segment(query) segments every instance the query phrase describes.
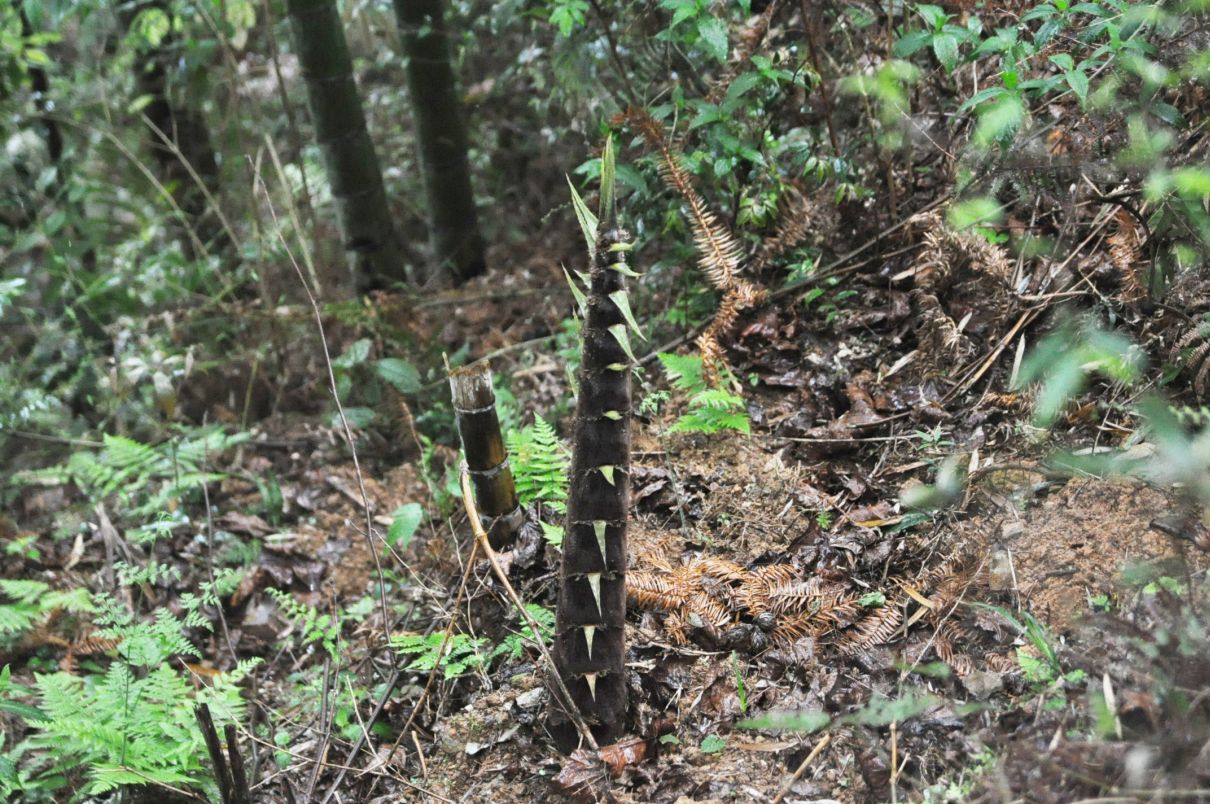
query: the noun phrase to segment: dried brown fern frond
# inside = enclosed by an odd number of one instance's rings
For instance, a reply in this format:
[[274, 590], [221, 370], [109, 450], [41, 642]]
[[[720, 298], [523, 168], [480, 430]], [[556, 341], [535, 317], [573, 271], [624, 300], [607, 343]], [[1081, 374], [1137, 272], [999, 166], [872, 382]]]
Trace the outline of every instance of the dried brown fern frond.
[[938, 293], [950, 286], [958, 277], [960, 271], [967, 269], [989, 277], [1004, 285], [1011, 281], [1016, 266], [1003, 249], [989, 242], [973, 230], [954, 231], [947, 224], [938, 210], [915, 215], [910, 222], [910, 230], [920, 233], [922, 246], [913, 265], [916, 287]]
[[700, 592], [689, 599], [684, 607], [686, 614], [698, 616], [704, 624], [715, 629], [720, 629], [735, 623], [735, 617], [728, 607], [713, 596], [705, 592]]
[[827, 626], [810, 613], [801, 613], [779, 618], [777, 625], [769, 634], [771, 642], [775, 645], [782, 647], [788, 647], [805, 638], [817, 639], [827, 633]]
[[771, 584], [787, 583], [800, 577], [800, 572], [793, 564], [771, 564], [758, 567], [752, 570], [749, 577], [752, 582], [757, 582]]
[[60, 661], [60, 669], [64, 672], [74, 675], [76, 668], [76, 658], [80, 656], [92, 656], [105, 653], [118, 647], [121, 643], [121, 639], [106, 638], [93, 633], [78, 638], [70, 643], [67, 647], [66, 653]]
[[768, 586], [766, 593], [768, 609], [776, 614], [799, 613], [817, 611], [822, 604], [822, 580], [816, 576], [805, 580], [797, 580]]
[[677, 612], [673, 611], [668, 613], [664, 619], [664, 627], [673, 643], [677, 645], [686, 645], [689, 641], [687, 627], [688, 627], [683, 617]]
[[723, 297], [712, 321], [695, 342], [703, 359], [703, 369], [713, 382], [718, 379], [718, 366], [724, 364], [723, 353], [720, 338], [732, 328], [741, 312], [754, 306], [768, 296], [767, 292], [742, 279], [736, 279]]
[[750, 275], [757, 275], [771, 263], [806, 239], [814, 226], [819, 229], [817, 220], [820, 216], [820, 208], [794, 187], [788, 184], [777, 200], [781, 209], [775, 231], [763, 241], [757, 251], [749, 261], [746, 267]]
[[855, 655], [888, 642], [896, 635], [903, 623], [903, 614], [900, 606], [889, 604], [871, 610], [852, 627], [841, 631], [834, 644], [837, 650], [844, 655]]
[[677, 611], [685, 606], [691, 594], [680, 579], [665, 573], [642, 571], [627, 572], [626, 581], [626, 590], [630, 602], [638, 608], [653, 609], [664, 611]]
[[690, 222], [699, 259], [699, 266], [714, 287], [724, 291], [729, 289], [738, 270], [743, 253], [742, 247], [727, 228], [723, 226], [694, 187], [690, 176], [681, 163], [679, 155], [671, 148], [665, 128], [643, 109], [632, 107], [623, 115], [640, 133], [650, 148], [658, 154], [660, 159], [659, 172], [665, 184], [679, 194], [689, 208]]
[[1120, 271], [1121, 287], [1117, 295], [1119, 301], [1125, 303], [1137, 301], [1147, 296], [1147, 283], [1142, 275], [1144, 232], [1134, 217], [1123, 208], [1118, 208], [1113, 216], [1117, 228], [1107, 239], [1109, 246], [1109, 262]]
[[799, 580], [799, 572], [792, 564], [765, 565], [749, 572], [735, 592], [737, 602], [754, 617], [770, 610], [770, 595], [772, 590], [778, 587], [789, 585]]
[[1183, 333], [1176, 341], [1169, 354], [1169, 361], [1180, 368], [1183, 373], [1193, 378], [1193, 387], [1198, 397], [1205, 399], [1207, 392], [1207, 388], [1210, 383], [1210, 362], [1207, 358], [1210, 353], [1210, 323], [1202, 321]]
[[936, 295], [918, 287], [911, 291], [911, 300], [916, 319], [915, 333], [922, 365], [929, 376], [943, 376], [964, 363], [974, 351], [973, 344], [959, 331], [956, 323], [943, 309]]
[[688, 567], [695, 575], [702, 576], [702, 575], [723, 580], [740, 582], [746, 579], [751, 573], [742, 566], [726, 560], [714, 558], [703, 558], [692, 562]]
[[[960, 603], [974, 579], [978, 567], [968, 555], [954, 554], [942, 560], [917, 576], [913, 585], [927, 593], [932, 604], [928, 617], [929, 621], [936, 622], [946, 618]], [[909, 585], [906, 579], [898, 582], [901, 589]]]

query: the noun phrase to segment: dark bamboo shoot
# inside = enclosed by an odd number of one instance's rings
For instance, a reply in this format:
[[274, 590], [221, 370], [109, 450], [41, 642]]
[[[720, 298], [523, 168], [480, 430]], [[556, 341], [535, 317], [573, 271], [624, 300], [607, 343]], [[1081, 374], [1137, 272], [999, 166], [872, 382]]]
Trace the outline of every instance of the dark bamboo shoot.
[[[554, 657], [557, 669], [596, 740], [603, 744], [616, 741], [625, 730], [627, 695], [624, 661], [626, 537], [629, 506], [631, 372], [633, 360], [628, 337], [629, 314], [625, 279], [632, 273], [624, 260], [631, 246], [630, 234], [616, 227], [610, 214], [597, 238], [587, 306], [573, 446], [573, 456], [557, 611]], [[564, 712], [553, 710], [549, 726], [558, 746], [565, 751], [575, 749], [579, 736]]]

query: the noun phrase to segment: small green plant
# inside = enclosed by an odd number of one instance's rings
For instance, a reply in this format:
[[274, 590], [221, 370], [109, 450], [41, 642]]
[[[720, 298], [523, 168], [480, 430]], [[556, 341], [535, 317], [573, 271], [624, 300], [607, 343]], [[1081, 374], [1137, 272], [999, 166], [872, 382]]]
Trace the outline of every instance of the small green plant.
[[[125, 786], [155, 785], [199, 790], [216, 800], [211, 771], [205, 766], [206, 748], [194, 717], [195, 705], [205, 702], [218, 721], [241, 721], [245, 706], [238, 684], [261, 660], [242, 661], [232, 672], [217, 676], [208, 684], [198, 684], [191, 674], [175, 666], [181, 658], [201, 656], [184, 631], [188, 628], [210, 628], [200, 611], [201, 604], [217, 599], [208, 585], [199, 596], [182, 597], [186, 615], [178, 618], [166, 609], [157, 609], [149, 620], [135, 616], [113, 597], [98, 597], [92, 602], [98, 638], [113, 640], [118, 658], [107, 667], [80, 676], [64, 672], [36, 674], [33, 689], [13, 684], [7, 670], [0, 674], [0, 696], [4, 697], [2, 709], [21, 718], [30, 733], [0, 758], [0, 792], [10, 795], [19, 791], [34, 799], [76, 800], [104, 795]], [[40, 601], [49, 593], [28, 586], [24, 599]]]
[[[215, 427], [196, 431], [181, 439], [172, 439], [157, 445], [146, 444], [127, 437], [106, 435], [101, 450], [77, 450], [65, 463], [49, 468], [18, 473], [13, 480], [18, 485], [38, 483], [73, 483], [92, 501], [99, 502], [112, 496], [118, 500], [126, 517], [133, 519], [150, 520], [175, 507], [173, 503], [187, 493], [199, 490], [202, 484], [223, 479], [225, 474], [208, 469], [209, 464], [226, 450], [247, 440], [248, 433], [229, 434]], [[153, 540], [160, 532], [154, 527], [148, 531], [138, 531], [133, 536]]]
[[996, 765], [997, 757], [989, 750], [985, 749], [972, 756], [968, 765], [961, 770], [956, 781], [942, 781], [922, 790], [924, 804], [951, 804], [971, 800], [977, 784]]
[[832, 726], [853, 725], [879, 727], [910, 719], [936, 706], [941, 701], [937, 697], [908, 689], [899, 698], [889, 698], [876, 694], [861, 708], [847, 715], [835, 718], [820, 710], [809, 710], [786, 712], [771, 712], [762, 716], [738, 722], [737, 727], [749, 729], [786, 730], [805, 733], [813, 733]]
[[503, 656], [514, 660], [520, 658], [525, 647], [540, 638], [544, 642], [549, 642], [553, 636], [555, 619], [554, 613], [535, 604], [528, 604], [525, 609], [538, 625], [539, 634], [535, 635], [525, 618], [520, 618], [520, 631], [509, 635], [492, 647], [487, 640], [462, 633], [450, 634], [448, 641], [442, 631], [428, 634], [403, 634], [392, 637], [391, 646], [402, 653], [414, 657], [407, 669], [425, 673], [439, 667], [445, 679], [453, 679], [480, 669], [485, 669], [497, 658]]
[[731, 654], [731, 661], [741, 713], [747, 715], [748, 710], [747, 701], [747, 693], [745, 679], [737, 654], [733, 651]]
[[677, 389], [684, 391], [689, 395], [688, 410], [669, 428], [669, 432], [693, 432], [709, 434], [728, 429], [750, 434], [750, 425], [743, 398], [726, 389], [737, 385], [728, 370], [722, 369], [724, 376], [720, 378], [720, 388], [711, 388], [705, 377], [703, 361], [700, 355], [681, 355], [660, 353], [658, 357], [667, 375]]
[[544, 643], [549, 643], [553, 637], [555, 622], [555, 613], [536, 604], [527, 604], [525, 608], [538, 627], [538, 634], [534, 633], [526, 618], [520, 618], [520, 631], [506, 637], [488, 653], [488, 662], [499, 656], [504, 656], [512, 660], [520, 659], [524, 648], [528, 645], [536, 644], [539, 639]]
[[716, 734], [712, 734], [706, 736], [701, 742], [699, 748], [703, 754], [712, 754], [719, 753], [726, 748], [726, 739]]
[[392, 636], [390, 645], [400, 652], [414, 657], [407, 669], [426, 673], [439, 666], [445, 679], [460, 677], [483, 665], [482, 640], [460, 633], [450, 634], [448, 641], [442, 631], [425, 635], [417, 634], [404, 634]]
[[946, 434], [943, 425], [939, 424], [932, 428], [925, 430], [921, 429], [913, 431], [912, 436], [916, 441], [920, 451], [927, 453], [934, 453], [943, 451], [954, 446], [954, 442]]
[[[414, 394], [422, 388], [421, 374], [413, 365], [402, 359], [393, 357], [370, 360], [373, 343], [368, 337], [351, 343], [342, 354], [332, 360], [332, 369], [336, 382], [337, 394], [342, 403], [344, 415], [350, 426], [355, 429], [362, 429], [374, 423], [376, 416], [373, 406], [381, 402], [384, 394], [383, 382], [403, 394]], [[341, 425], [337, 412], [331, 421], [334, 427]]]
[[886, 605], [886, 597], [884, 593], [880, 591], [872, 591], [866, 593], [859, 598], [859, 605], [868, 608], [879, 608]]
[[0, 602], [0, 645], [12, 642], [59, 612], [78, 613], [96, 612], [96, 608], [88, 591], [82, 588], [63, 591], [53, 591], [45, 582], [29, 579], [0, 579], [0, 601], [7, 597], [11, 602]]
[[300, 603], [289, 593], [275, 588], [267, 588], [267, 592], [278, 604], [284, 617], [292, 622], [297, 626], [303, 642], [321, 646], [334, 661], [339, 659], [339, 647], [341, 624], [339, 617], [322, 613], [314, 607]]
[[1079, 684], [1084, 682], [1086, 673], [1079, 669], [1065, 673], [1062, 667], [1049, 630], [1030, 613], [1022, 610], [1020, 620], [1003, 607], [979, 603], [973, 605], [995, 612], [1028, 640], [1028, 648], [1019, 648], [1017, 652], [1018, 661], [1026, 678], [1031, 681], [1043, 685], [1049, 685], [1061, 679], [1069, 684]]
[[559, 513], [564, 513], [568, 491], [567, 484], [567, 474], [570, 456], [568, 450], [559, 439], [552, 425], [540, 416], [535, 418], [534, 424], [519, 430], [509, 431], [506, 440], [510, 463], [519, 500], [524, 505], [540, 502]]

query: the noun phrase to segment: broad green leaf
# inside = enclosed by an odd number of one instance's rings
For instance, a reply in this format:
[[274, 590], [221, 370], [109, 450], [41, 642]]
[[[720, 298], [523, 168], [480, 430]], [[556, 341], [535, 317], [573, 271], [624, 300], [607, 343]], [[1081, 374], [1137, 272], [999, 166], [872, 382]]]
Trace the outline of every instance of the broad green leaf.
[[1081, 71], [1077, 70], [1073, 70], [1066, 73], [1065, 76], [1067, 83], [1082, 103], [1086, 103], [1089, 86], [1089, 82], [1088, 77]]
[[404, 505], [394, 511], [392, 515], [392, 522], [388, 530], [386, 540], [388, 544], [398, 550], [405, 550], [409, 545], [414, 535], [424, 518], [424, 508], [418, 503], [413, 502]]
[[956, 64], [958, 56], [958, 41], [954, 35], [947, 33], [941, 33], [934, 36], [932, 42], [934, 52], [939, 62], [948, 70], [952, 71]]
[[947, 222], [952, 229], [959, 231], [975, 226], [980, 226], [999, 222], [1003, 217], [1003, 209], [992, 196], [982, 196], [954, 204], [947, 213]]
[[845, 721], [867, 726], [882, 726], [909, 719], [934, 707], [940, 702], [939, 698], [929, 695], [915, 695], [909, 692], [896, 699], [892, 699], [876, 696], [869, 701], [863, 708], [844, 718]]
[[940, 6], [928, 4], [920, 4], [916, 6], [916, 10], [924, 20], [927, 25], [935, 31], [939, 31], [945, 23], [949, 20], [949, 16]]
[[719, 63], [725, 63], [728, 56], [728, 34], [726, 25], [722, 20], [712, 16], [703, 16], [696, 21], [701, 44]]
[[1072, 57], [1069, 53], [1058, 53], [1050, 55], [1049, 59], [1050, 61], [1060, 67], [1063, 71], [1068, 72], [1074, 69], [1074, 61]]
[[420, 375], [417, 369], [406, 361], [399, 358], [385, 358], [378, 361], [374, 366], [375, 372], [379, 377], [390, 384], [400, 392], [406, 394], [414, 393], [420, 390], [422, 385]]
[[832, 720], [831, 716], [821, 711], [805, 710], [796, 712], [772, 712], [759, 717], [740, 721], [736, 724], [740, 728], [770, 730], [789, 730], [801, 732], [808, 734], [818, 731], [828, 726]]
[[893, 55], [900, 58], [905, 58], [915, 53], [929, 44], [932, 39], [932, 32], [921, 30], [911, 32], [898, 40], [893, 47]]
[[1174, 187], [1182, 194], [1195, 197], [1204, 197], [1210, 194], [1210, 169], [1196, 167], [1188, 167], [1175, 170], [1171, 173], [1171, 180]]
[[979, 117], [973, 139], [976, 144], [986, 147], [999, 140], [1005, 139], [1019, 127], [1024, 117], [1025, 109], [1020, 97], [1015, 94], [1006, 94], [997, 98], [984, 109], [979, 112]]

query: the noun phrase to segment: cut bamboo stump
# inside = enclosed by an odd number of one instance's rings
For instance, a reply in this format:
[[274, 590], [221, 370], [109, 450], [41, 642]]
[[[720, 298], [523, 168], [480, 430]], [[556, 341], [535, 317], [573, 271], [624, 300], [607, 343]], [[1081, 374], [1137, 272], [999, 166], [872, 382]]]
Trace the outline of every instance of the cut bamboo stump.
[[485, 360], [450, 371], [449, 380], [458, 429], [480, 516], [493, 548], [499, 550], [511, 547], [523, 519], [523, 512], [520, 508], [496, 409], [490, 366]]

